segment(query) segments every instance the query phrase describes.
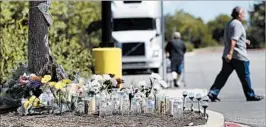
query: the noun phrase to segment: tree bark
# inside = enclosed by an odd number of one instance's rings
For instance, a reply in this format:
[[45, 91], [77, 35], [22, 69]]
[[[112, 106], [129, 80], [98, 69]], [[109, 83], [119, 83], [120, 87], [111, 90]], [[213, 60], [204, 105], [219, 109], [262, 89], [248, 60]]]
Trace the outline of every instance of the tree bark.
[[[61, 66], [56, 64], [54, 59], [53, 58], [49, 47], [48, 38], [48, 25], [45, 18], [42, 13], [38, 8], [37, 6], [41, 3], [47, 1], [30, 1], [29, 3], [30, 7], [29, 12], [29, 31], [28, 38], [29, 36], [28, 49], [28, 68], [30, 73], [33, 73], [37, 75], [42, 76], [47, 74], [52, 75], [52, 79], [55, 80], [60, 80], [68, 77]], [[57, 74], [60, 73], [62, 74]]]

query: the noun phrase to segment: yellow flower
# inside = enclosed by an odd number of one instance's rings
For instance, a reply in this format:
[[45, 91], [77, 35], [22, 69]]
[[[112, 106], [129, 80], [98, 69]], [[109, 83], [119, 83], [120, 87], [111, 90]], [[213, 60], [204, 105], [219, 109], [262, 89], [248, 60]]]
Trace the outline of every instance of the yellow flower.
[[45, 84], [51, 80], [51, 76], [50, 75], [46, 75], [42, 78], [41, 82], [44, 84]]
[[37, 97], [33, 103], [33, 106], [36, 107], [38, 107], [40, 103], [40, 101]]
[[34, 102], [33, 105], [34, 107], [38, 107], [39, 105], [39, 103], [38, 102]]
[[29, 100], [29, 103], [32, 104], [36, 98], [36, 96], [31, 96]]
[[50, 81], [51, 80], [51, 76], [49, 75], [45, 75], [44, 78]]
[[57, 82], [54, 87], [56, 87], [54, 88], [58, 90], [61, 89], [61, 83], [59, 82]]
[[52, 87], [54, 87], [56, 83], [57, 82], [49, 82], [49, 86]]
[[24, 106], [25, 110], [26, 109], [29, 107], [30, 103], [29, 101], [26, 101], [23, 106]]
[[64, 83], [60, 84], [62, 85], [62, 88], [66, 87], [66, 84]]
[[45, 84], [50, 81], [46, 80], [48, 79], [42, 78], [41, 83]]
[[72, 81], [69, 79], [63, 79], [62, 82], [66, 84], [70, 84]]
[[63, 88], [67, 85], [65, 84], [61, 81], [55, 84], [55, 88], [58, 90]]

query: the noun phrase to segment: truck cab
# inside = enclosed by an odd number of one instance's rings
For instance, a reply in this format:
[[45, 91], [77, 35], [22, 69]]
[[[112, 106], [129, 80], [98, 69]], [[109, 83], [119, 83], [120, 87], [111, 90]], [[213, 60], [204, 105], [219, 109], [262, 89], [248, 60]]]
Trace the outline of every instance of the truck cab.
[[158, 72], [160, 67], [162, 66], [162, 44], [161, 21], [161, 6], [160, 1], [112, 1], [112, 20], [113, 28], [112, 35], [117, 47], [120, 47], [122, 50], [122, 70], [133, 69], [149, 69]]

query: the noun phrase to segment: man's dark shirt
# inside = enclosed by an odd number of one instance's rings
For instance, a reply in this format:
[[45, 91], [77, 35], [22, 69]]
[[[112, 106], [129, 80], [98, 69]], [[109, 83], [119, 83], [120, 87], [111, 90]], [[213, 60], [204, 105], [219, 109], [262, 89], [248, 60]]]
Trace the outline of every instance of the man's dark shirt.
[[168, 53], [169, 51], [170, 56], [168, 57], [170, 58], [172, 62], [177, 62], [177, 64], [181, 64], [181, 62], [182, 62], [184, 58], [184, 54], [186, 53], [186, 47], [183, 41], [179, 39], [174, 39], [169, 42], [168, 43], [165, 49]]

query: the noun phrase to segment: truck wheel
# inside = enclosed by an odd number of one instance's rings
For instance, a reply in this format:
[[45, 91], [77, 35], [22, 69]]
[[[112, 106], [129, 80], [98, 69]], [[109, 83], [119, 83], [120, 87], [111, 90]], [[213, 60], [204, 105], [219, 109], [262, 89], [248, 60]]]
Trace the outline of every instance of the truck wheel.
[[151, 69], [153, 71], [151, 72], [158, 73], [159, 73], [159, 69], [161, 68], [155, 68]]

